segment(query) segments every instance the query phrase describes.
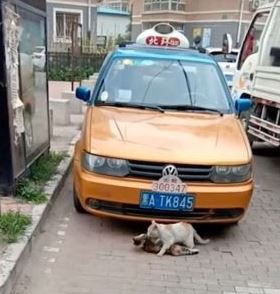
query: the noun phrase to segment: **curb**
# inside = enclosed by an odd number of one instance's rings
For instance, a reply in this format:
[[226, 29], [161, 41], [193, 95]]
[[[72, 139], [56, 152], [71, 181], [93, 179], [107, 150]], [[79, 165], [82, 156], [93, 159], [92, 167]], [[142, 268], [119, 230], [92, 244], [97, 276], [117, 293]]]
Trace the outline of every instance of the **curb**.
[[51, 208], [53, 203], [56, 199], [68, 175], [72, 165], [74, 149], [74, 146], [80, 135], [79, 132], [73, 139], [67, 152], [67, 157], [62, 160], [58, 167], [57, 173], [50, 181], [46, 183], [44, 190], [47, 196], [48, 200], [46, 203], [38, 205], [32, 207], [32, 224], [26, 231], [24, 235], [19, 239], [17, 243], [9, 244], [0, 261], [0, 294], [10, 294], [14, 284], [23, 269], [25, 264], [32, 252], [32, 247], [38, 233], [39, 234]]

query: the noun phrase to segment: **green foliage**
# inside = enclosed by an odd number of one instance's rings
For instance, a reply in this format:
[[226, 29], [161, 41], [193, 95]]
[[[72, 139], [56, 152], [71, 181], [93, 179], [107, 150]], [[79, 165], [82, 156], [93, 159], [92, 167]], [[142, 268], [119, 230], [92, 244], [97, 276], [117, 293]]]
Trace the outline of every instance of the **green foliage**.
[[26, 229], [31, 223], [31, 217], [29, 216], [24, 215], [18, 212], [9, 212], [1, 215], [0, 216], [0, 237], [3, 241], [8, 243], [12, 243], [17, 241], [19, 236], [23, 234]]
[[43, 203], [47, 201], [47, 196], [43, 193], [42, 188], [39, 184], [29, 179], [24, 179], [18, 182], [16, 189], [16, 194], [15, 196], [24, 200], [28, 202], [33, 202], [31, 203], [39, 204]]
[[[60, 68], [53, 68], [49, 70], [49, 74], [48, 79], [54, 81], [71, 81], [72, 79], [72, 69], [68, 67], [64, 67]], [[98, 71], [99, 71], [99, 66], [98, 68], [90, 67], [75, 67], [73, 71], [73, 80], [75, 81], [79, 81], [85, 79], [86, 79], [91, 75]]]
[[37, 204], [41, 203], [46, 202], [47, 198], [43, 191], [44, 184], [51, 179], [51, 178], [56, 172], [57, 167], [61, 161], [66, 155], [63, 153], [57, 153], [51, 152], [45, 155], [40, 158], [32, 165], [30, 169], [30, 173], [28, 178], [24, 178], [17, 183], [16, 190], [16, 197], [20, 198], [28, 202], [31, 202]]
[[112, 51], [115, 45], [114, 38], [111, 36], [109, 36], [107, 40], [107, 42], [106, 47], [108, 51]]
[[72, 75], [72, 69], [68, 67], [64, 67], [60, 68], [54, 68], [49, 70], [49, 77], [48, 75], [49, 80], [58, 81], [71, 81], [73, 77], [73, 80], [77, 81], [81, 80], [86, 79], [95, 72], [95, 69], [90, 67], [78, 67], [74, 68], [73, 73]]
[[106, 52], [90, 54], [91, 53], [83, 54], [80, 56], [75, 57], [73, 61], [73, 71], [71, 64], [71, 58], [68, 58], [67, 53], [55, 52], [49, 54], [49, 62], [48, 79], [55, 81], [72, 81], [72, 79], [76, 81], [80, 81], [81, 80], [86, 79], [91, 75], [99, 71], [104, 59], [106, 56]]
[[55, 174], [57, 167], [66, 155], [63, 153], [58, 153], [52, 152], [43, 156], [36, 162], [31, 166], [29, 178], [36, 183], [42, 183], [42, 184], [48, 181], [49, 181], [53, 174]]
[[127, 41], [129, 40], [125, 37], [127, 36], [123, 36], [119, 34], [116, 39], [116, 44], [118, 45]]

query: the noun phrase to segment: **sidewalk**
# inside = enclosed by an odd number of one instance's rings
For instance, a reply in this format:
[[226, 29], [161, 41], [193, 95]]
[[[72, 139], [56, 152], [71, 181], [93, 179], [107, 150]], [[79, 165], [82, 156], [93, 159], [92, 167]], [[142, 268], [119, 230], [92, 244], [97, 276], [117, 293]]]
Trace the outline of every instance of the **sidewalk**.
[[[45, 192], [48, 198], [48, 202], [43, 204], [37, 205], [25, 203], [12, 197], [1, 197], [0, 202], [2, 212], [13, 211], [19, 211], [32, 216], [32, 225], [17, 243], [6, 245], [0, 243], [0, 294], [6, 294], [10, 293], [12, 285], [23, 267], [26, 260], [31, 252], [33, 239], [36, 233], [40, 231], [40, 227], [46, 217], [51, 205], [51, 203], [55, 198], [64, 182], [65, 178], [70, 170], [75, 143], [79, 137], [81, 127], [83, 120], [84, 114], [71, 114], [71, 123], [66, 126], [53, 126], [53, 136], [51, 140], [51, 151], [60, 152], [65, 152], [69, 155], [61, 162], [58, 168], [58, 173], [54, 176], [52, 180], [48, 182], [45, 188]], [[71, 85], [70, 83], [54, 83], [52, 82], [50, 86], [51, 97], [60, 98], [62, 91], [66, 91], [70, 89]]]

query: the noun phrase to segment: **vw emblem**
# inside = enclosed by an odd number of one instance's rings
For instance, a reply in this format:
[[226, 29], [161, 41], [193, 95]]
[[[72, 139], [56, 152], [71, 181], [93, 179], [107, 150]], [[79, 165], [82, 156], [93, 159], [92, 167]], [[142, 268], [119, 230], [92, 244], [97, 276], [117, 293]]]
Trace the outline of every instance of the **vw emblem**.
[[162, 172], [162, 176], [173, 176], [178, 177], [178, 172], [177, 168], [173, 165], [168, 165], [165, 167], [164, 168]]

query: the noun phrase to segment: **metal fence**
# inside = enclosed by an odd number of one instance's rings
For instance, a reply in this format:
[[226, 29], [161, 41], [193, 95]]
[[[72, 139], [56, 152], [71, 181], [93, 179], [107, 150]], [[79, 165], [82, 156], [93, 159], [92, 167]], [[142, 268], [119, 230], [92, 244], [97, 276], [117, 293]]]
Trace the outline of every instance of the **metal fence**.
[[106, 53], [83, 53], [79, 55], [71, 55], [71, 52], [48, 52], [48, 64], [49, 80], [71, 81], [73, 77], [77, 81], [84, 79], [96, 72], [98, 72], [106, 56]]

